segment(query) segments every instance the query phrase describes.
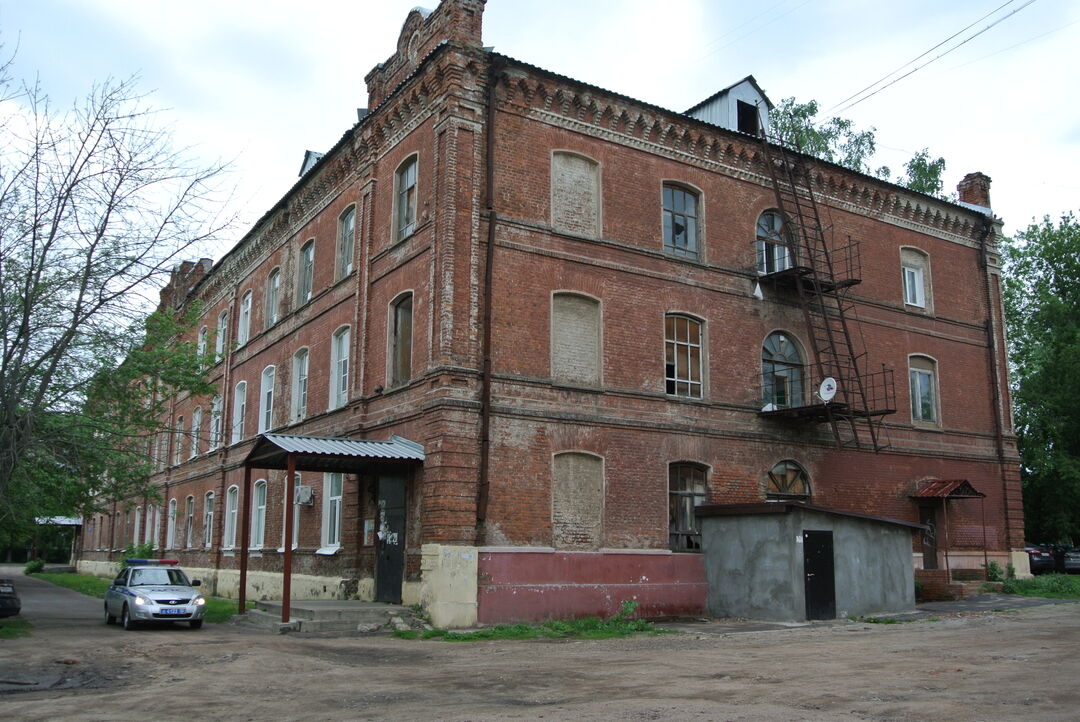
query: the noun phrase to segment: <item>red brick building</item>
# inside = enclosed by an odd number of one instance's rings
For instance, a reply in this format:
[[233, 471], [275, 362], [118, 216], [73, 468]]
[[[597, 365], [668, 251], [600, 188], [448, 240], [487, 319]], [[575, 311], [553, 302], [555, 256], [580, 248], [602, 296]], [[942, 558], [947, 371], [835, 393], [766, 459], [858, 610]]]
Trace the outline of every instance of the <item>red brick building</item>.
[[[126, 544], [151, 539], [222, 594], [236, 593], [245, 516], [250, 516], [248, 594], [278, 596], [285, 555], [286, 473], [253, 469], [249, 498], [244, 499], [244, 464], [261, 433], [389, 441], [342, 472], [300, 472], [291, 555], [294, 596], [422, 601], [439, 621], [458, 624], [612, 611], [631, 597], [649, 614], [700, 613], [704, 600], [703, 568], [693, 512], [695, 504], [804, 500], [817, 506], [931, 525], [940, 531], [913, 539], [915, 565], [979, 568], [987, 558], [1026, 568], [1018, 468], [1006, 383], [996, 240], [1001, 227], [989, 211], [989, 178], [971, 173], [954, 204], [768, 146], [754, 132], [768, 102], [750, 77], [686, 114], [670, 111], [482, 49], [482, 0], [444, 0], [435, 12], [411, 11], [392, 56], [367, 75], [369, 109], [224, 258], [180, 266], [161, 302], [178, 307], [200, 301], [206, 310], [194, 340], [205, 350], [218, 398], [176, 398], [167, 434], [155, 444], [161, 502], [128, 499], [87, 521], [80, 564], [100, 571]], [[927, 480], [966, 480], [983, 501], [952, 500], [924, 493]], [[838, 395], [825, 404], [824, 378], [838, 380]]]

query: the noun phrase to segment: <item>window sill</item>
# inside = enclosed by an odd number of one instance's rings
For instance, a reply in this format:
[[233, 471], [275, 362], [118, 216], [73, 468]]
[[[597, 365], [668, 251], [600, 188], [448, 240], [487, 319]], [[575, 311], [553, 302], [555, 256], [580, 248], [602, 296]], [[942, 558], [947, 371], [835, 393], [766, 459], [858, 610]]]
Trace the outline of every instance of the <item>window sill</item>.
[[341, 547], [340, 546], [334, 546], [322, 547], [316, 550], [314, 554], [319, 555], [329, 556], [334, 555], [340, 551]]

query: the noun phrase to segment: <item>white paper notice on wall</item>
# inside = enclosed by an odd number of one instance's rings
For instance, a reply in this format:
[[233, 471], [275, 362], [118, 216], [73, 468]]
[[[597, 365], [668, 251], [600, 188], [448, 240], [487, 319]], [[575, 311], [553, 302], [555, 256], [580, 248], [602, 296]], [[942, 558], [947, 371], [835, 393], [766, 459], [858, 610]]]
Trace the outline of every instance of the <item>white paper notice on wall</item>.
[[801, 534], [797, 534], [795, 538], [795, 542], [798, 544], [802, 544], [803, 542], [803, 538]]

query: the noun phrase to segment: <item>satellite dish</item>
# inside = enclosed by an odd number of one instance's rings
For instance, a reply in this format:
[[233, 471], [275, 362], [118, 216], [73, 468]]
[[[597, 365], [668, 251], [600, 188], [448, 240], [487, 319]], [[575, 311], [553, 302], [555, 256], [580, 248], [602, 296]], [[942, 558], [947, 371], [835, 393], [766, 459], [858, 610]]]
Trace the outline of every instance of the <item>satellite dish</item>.
[[821, 383], [818, 391], [818, 395], [822, 400], [823, 402], [827, 403], [833, 399], [837, 390], [837, 385], [836, 380], [832, 377], [826, 377]]

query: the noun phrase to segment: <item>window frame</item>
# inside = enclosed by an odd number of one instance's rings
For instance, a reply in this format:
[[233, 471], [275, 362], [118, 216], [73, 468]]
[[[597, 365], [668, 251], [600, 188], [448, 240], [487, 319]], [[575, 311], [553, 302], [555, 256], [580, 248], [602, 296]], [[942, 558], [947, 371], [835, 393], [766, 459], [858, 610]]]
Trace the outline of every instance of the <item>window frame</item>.
[[356, 205], [352, 204], [339, 215], [338, 222], [338, 231], [336, 276], [337, 280], [341, 280], [352, 273], [354, 264], [355, 247]]
[[[342, 511], [344, 495], [344, 474], [339, 472], [329, 472], [323, 474], [323, 496], [320, 547], [318, 554], [331, 554], [342, 547]], [[335, 477], [338, 485], [336, 496], [334, 492], [334, 487]]]
[[[283, 501], [281, 531], [281, 540], [278, 552], [284, 552], [285, 548], [285, 527], [287, 507], [290, 501], [289, 497], [289, 487], [288, 478], [286, 477], [283, 484]], [[293, 505], [293, 531], [291, 548], [294, 550], [299, 548], [299, 537], [300, 527], [299, 518], [301, 505], [297, 503], [295, 497], [291, 501]], [[294, 477], [295, 481], [295, 487], [300, 487], [302, 477], [300, 473], [296, 472]]]
[[393, 236], [395, 242], [403, 241], [415, 233], [417, 228], [419, 160], [419, 153], [412, 153], [401, 161], [394, 172], [394, 202], [393, 215], [394, 231]]
[[[665, 394], [670, 398], [704, 399], [706, 361], [705, 320], [683, 312], [672, 311], [664, 314], [664, 372]], [[678, 339], [680, 321], [686, 321], [687, 333], [685, 341]], [[680, 355], [685, 356], [684, 360], [688, 370], [685, 377], [680, 376]], [[693, 378], [693, 364], [694, 349], [697, 349], [697, 380]], [[691, 341], [690, 328], [696, 328], [696, 343]], [[669, 333], [668, 320], [674, 321], [674, 333]], [[685, 386], [685, 393], [680, 392], [681, 385]], [[685, 349], [685, 354], [680, 354], [680, 349]]]
[[293, 370], [291, 382], [290, 417], [292, 423], [299, 422], [307, 418], [310, 363], [310, 348], [302, 347], [293, 354]]
[[933, 296], [930, 259], [929, 254], [919, 248], [912, 246], [900, 246], [901, 296], [905, 310], [918, 313], [933, 314]]
[[301, 245], [298, 252], [296, 299], [298, 307], [308, 303], [314, 295], [314, 269], [315, 239], [311, 238]]
[[200, 329], [197, 336], [197, 355], [204, 363], [208, 350], [209, 328], [204, 324]]
[[[908, 358], [909, 394], [912, 425], [927, 427], [941, 427], [941, 416], [939, 382], [939, 365], [936, 359], [924, 354], [910, 354]], [[930, 417], [925, 416], [926, 402], [923, 398], [923, 390], [929, 391]], [[919, 402], [917, 407], [916, 401], [917, 397]], [[917, 387], [920, 393], [916, 394]]]
[[219, 312], [215, 337], [215, 362], [220, 362], [225, 356], [227, 344], [228, 314], [228, 308]]
[[[665, 254], [689, 260], [701, 260], [701, 220], [702, 194], [700, 190], [682, 182], [666, 181], [661, 186], [661, 205], [663, 250]], [[684, 218], [688, 227], [685, 233], [687, 240], [685, 247], [676, 244], [674, 235], [675, 219], [679, 217]], [[694, 206], [692, 213], [686, 209], [686, 199], [692, 199]], [[683, 207], [680, 211], [678, 200], [683, 200]]]
[[279, 321], [280, 304], [281, 276], [280, 267], [274, 267], [267, 276], [266, 286], [265, 309], [265, 321], [264, 325], [267, 330]]
[[226, 501], [222, 545], [223, 549], [236, 549], [236, 536], [238, 528], [239, 488], [236, 484], [229, 486], [226, 492]]
[[176, 525], [177, 499], [174, 497], [169, 500], [167, 507], [166, 524], [166, 549], [174, 549], [176, 542]]
[[234, 387], [232, 421], [230, 433], [230, 445], [241, 442], [244, 438], [246, 418], [246, 403], [247, 381], [241, 380]]
[[179, 466], [184, 460], [183, 452], [184, 418], [182, 415], [177, 417], [174, 428], [173, 437], [172, 462], [171, 466]]
[[[801, 344], [795, 335], [783, 329], [778, 329], [769, 333], [762, 342], [760, 358], [762, 381], [762, 397], [763, 409], [773, 410], [806, 406], [808, 394], [806, 355]], [[780, 340], [773, 346], [781, 347], [789, 344], [798, 363], [793, 362], [782, 356], [779, 347], [775, 352], [770, 347], [770, 340], [775, 338]], [[781, 399], [776, 392], [776, 381], [784, 378], [786, 394]], [[770, 358], [766, 358], [767, 353], [775, 354]], [[780, 369], [787, 373], [776, 373]], [[770, 365], [772, 380], [770, 384]]]
[[262, 370], [260, 380], [258, 433], [263, 433], [274, 428], [273, 420], [274, 402], [276, 379], [276, 366], [268, 365]]
[[[782, 272], [791, 269], [794, 264], [791, 249], [791, 242], [782, 213], [776, 209], [766, 209], [759, 214], [755, 224], [755, 234], [756, 266], [758, 275], [764, 276]], [[777, 219], [778, 223], [772, 223], [770, 228], [763, 227], [763, 221], [767, 216]], [[784, 249], [782, 256], [779, 249]]]
[[223, 439], [223, 397], [219, 394], [214, 397], [211, 403], [211, 408], [210, 425], [208, 437], [208, 451], [214, 451], [221, 447]]
[[[702, 553], [701, 531], [701, 525], [694, 513], [695, 508], [707, 503], [709, 467], [697, 462], [680, 461], [668, 463], [668, 504], [669, 508], [668, 549], [674, 553]], [[681, 488], [676, 488], [676, 481], [680, 482]]]
[[194, 522], [195, 502], [194, 495], [188, 495], [186, 498], [185, 511], [184, 548], [189, 549], [193, 548], [194, 542]]
[[202, 419], [202, 409], [200, 405], [193, 409], [191, 419], [191, 438], [188, 459], [192, 459], [199, 455]]
[[[773, 465], [766, 475], [766, 485], [765, 489], [767, 501], [810, 500], [812, 496], [812, 486], [809, 474], [802, 464], [792, 459], [782, 459]], [[805, 493], [791, 492], [790, 489], [794, 481], [800, 482], [805, 489]], [[776, 491], [770, 490], [770, 484], [776, 484]], [[795, 472], [795, 478], [788, 478], [791, 471]], [[784, 478], [779, 477], [778, 470], [782, 470]]]
[[349, 394], [351, 326], [344, 325], [337, 328], [331, 338], [331, 360], [328, 410], [333, 410], [344, 407], [348, 402]]
[[253, 292], [249, 290], [242, 295], [240, 303], [237, 322], [237, 331], [236, 340], [238, 346], [244, 346], [250, 339], [251, 322], [253, 298]]
[[252, 486], [252, 496], [251, 500], [252, 510], [249, 546], [249, 550], [261, 550], [265, 544], [266, 518], [268, 495], [267, 481], [263, 479], [257, 479]]
[[[388, 335], [388, 387], [395, 388], [408, 384], [412, 379], [412, 360], [415, 301], [415, 293], [410, 290], [398, 294], [389, 304]], [[402, 311], [407, 305], [408, 311], [408, 327], [407, 334], [402, 333]]]
[[212, 540], [214, 516], [215, 494], [213, 490], [205, 492], [204, 497], [203, 530], [203, 547], [207, 549], [212, 548]]

